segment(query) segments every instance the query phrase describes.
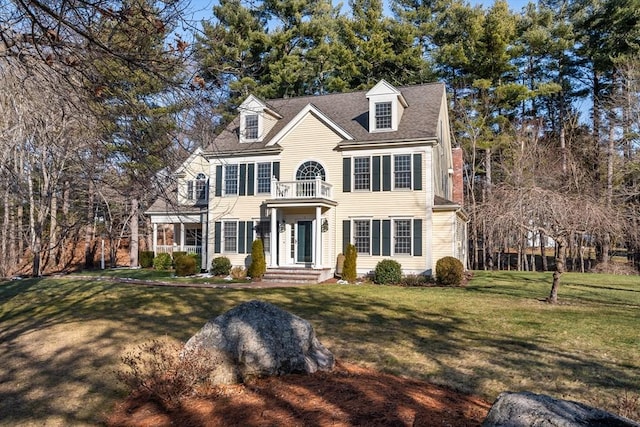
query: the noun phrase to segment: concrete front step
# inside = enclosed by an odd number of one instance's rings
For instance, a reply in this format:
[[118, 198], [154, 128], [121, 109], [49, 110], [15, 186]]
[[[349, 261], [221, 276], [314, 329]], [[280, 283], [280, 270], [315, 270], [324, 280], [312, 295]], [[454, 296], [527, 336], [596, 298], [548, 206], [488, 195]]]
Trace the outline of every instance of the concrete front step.
[[324, 280], [327, 273], [327, 270], [317, 270], [305, 268], [268, 268], [262, 280], [266, 282], [291, 283], [318, 283]]

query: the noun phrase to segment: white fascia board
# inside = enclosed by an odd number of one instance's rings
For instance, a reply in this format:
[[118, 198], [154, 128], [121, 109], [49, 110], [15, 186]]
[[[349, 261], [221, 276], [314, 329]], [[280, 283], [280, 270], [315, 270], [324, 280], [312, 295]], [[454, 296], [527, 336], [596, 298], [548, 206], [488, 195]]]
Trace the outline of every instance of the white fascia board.
[[267, 147], [278, 143], [290, 132], [297, 127], [308, 114], [312, 114], [345, 140], [353, 140], [353, 137], [318, 109], [313, 104], [309, 103], [277, 134], [267, 143]]
[[174, 175], [177, 175], [184, 174], [187, 167], [196, 157], [201, 155], [203, 154], [203, 150], [200, 146], [194, 150], [194, 151], [182, 164], [174, 173]]

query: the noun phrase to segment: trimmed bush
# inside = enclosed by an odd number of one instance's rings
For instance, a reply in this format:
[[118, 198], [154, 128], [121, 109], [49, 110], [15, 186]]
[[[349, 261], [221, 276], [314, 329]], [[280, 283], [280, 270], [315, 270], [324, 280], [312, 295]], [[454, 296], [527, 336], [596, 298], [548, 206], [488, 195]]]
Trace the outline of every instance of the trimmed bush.
[[220, 256], [222, 257], [217, 257], [212, 260], [211, 274], [218, 276], [224, 275], [225, 276], [229, 275], [232, 266], [230, 261], [228, 257]]
[[153, 265], [154, 269], [159, 270], [167, 270], [171, 269], [172, 264], [172, 260], [170, 255], [167, 253], [159, 253], [153, 260]]
[[461, 285], [464, 277], [464, 268], [461, 261], [454, 257], [448, 256], [438, 260], [436, 264], [436, 280], [438, 284], [445, 286], [457, 286]]
[[357, 258], [357, 252], [356, 247], [352, 244], [348, 244], [346, 248], [344, 261], [342, 273], [342, 279], [350, 283], [356, 282], [357, 274], [357, 270], [356, 266]]
[[402, 279], [401, 266], [397, 261], [390, 259], [386, 259], [377, 263], [375, 269], [374, 282], [377, 284], [397, 284], [401, 283]]
[[264, 250], [262, 240], [257, 239], [252, 242], [251, 260], [251, 264], [250, 264], [246, 274], [253, 279], [261, 279], [266, 271], [266, 263], [264, 255]]
[[180, 256], [175, 259], [175, 264], [176, 276], [188, 276], [196, 274], [199, 270], [196, 264], [196, 259], [194, 256], [190, 256], [184, 255], [185, 256]]
[[139, 263], [141, 268], [149, 268], [153, 266], [154, 257], [155, 255], [153, 251], [140, 251], [139, 254]]

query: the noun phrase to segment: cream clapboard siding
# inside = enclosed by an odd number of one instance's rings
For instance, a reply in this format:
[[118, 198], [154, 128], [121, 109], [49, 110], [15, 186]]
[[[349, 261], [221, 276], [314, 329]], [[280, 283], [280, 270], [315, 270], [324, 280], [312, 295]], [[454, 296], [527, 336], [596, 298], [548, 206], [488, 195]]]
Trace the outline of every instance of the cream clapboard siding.
[[[193, 205], [193, 200], [187, 200], [187, 183], [190, 179], [194, 181], [199, 173], [205, 174], [209, 179], [210, 184], [214, 182], [210, 173], [209, 162], [202, 155], [198, 154], [193, 156], [184, 163], [180, 176], [178, 179], [178, 203], [182, 205], [189, 204]], [[194, 192], [195, 190], [195, 183], [194, 185]]]
[[432, 264], [434, 268], [438, 260], [446, 256], [456, 256], [454, 237], [457, 218], [455, 212], [451, 211], [444, 212], [433, 212], [433, 239], [432, 243], [433, 253]]
[[[338, 200], [337, 196], [342, 192], [342, 156], [334, 149], [342, 139], [313, 114], [309, 113], [279, 143], [283, 148], [280, 166], [280, 181], [295, 181], [297, 169], [306, 161], [315, 161], [321, 164], [325, 170], [326, 176], [326, 181], [332, 185], [332, 195], [334, 200]], [[334, 268], [337, 255], [335, 248], [336, 230], [341, 228], [341, 223], [336, 216], [336, 211], [340, 206], [322, 212], [322, 217], [327, 219], [329, 226], [329, 230], [322, 234], [323, 243], [322, 254], [322, 262], [324, 266]], [[315, 219], [315, 207], [306, 211]]]

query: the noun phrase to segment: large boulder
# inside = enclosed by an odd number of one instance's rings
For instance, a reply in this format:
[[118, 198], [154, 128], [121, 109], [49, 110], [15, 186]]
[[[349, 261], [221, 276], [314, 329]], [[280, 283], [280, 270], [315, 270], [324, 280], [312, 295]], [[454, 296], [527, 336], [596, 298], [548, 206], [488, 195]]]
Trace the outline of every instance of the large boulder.
[[187, 341], [184, 351], [210, 352], [218, 365], [218, 369], [213, 378], [214, 383], [226, 383], [241, 382], [249, 377], [279, 375], [294, 373], [313, 373], [319, 370], [331, 370], [335, 363], [333, 354], [318, 341], [313, 328], [308, 321], [263, 301], [254, 300], [242, 304], [207, 322], [202, 329]]
[[626, 418], [592, 407], [576, 402], [557, 399], [546, 395], [527, 392], [503, 392], [496, 399], [482, 425], [484, 427], [622, 427], [640, 427], [640, 424]]

